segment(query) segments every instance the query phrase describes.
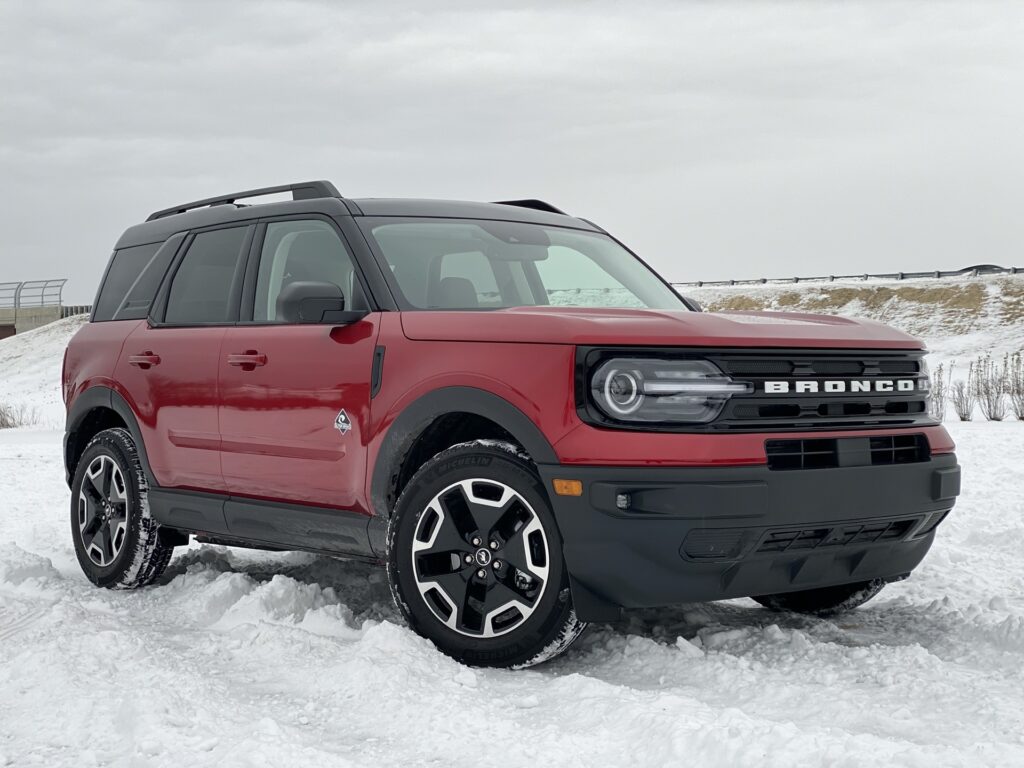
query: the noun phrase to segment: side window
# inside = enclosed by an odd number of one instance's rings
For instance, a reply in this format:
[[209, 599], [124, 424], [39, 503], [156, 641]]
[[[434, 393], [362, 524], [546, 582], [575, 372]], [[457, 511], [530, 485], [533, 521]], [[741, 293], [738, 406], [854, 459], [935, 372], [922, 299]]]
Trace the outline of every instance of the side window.
[[440, 278], [431, 306], [440, 308], [463, 309], [482, 307], [502, 307], [502, 299], [493, 268], [489, 259], [480, 250], [460, 253], [447, 253], [441, 259]]
[[347, 309], [359, 309], [367, 307], [360, 285], [355, 276], [352, 258], [334, 229], [325, 222], [317, 220], [292, 220], [268, 223], [261, 251], [255, 294], [253, 322], [273, 323], [280, 322], [277, 301], [282, 289], [292, 282], [304, 281], [327, 282], [337, 285], [344, 295]]
[[196, 235], [175, 274], [168, 295], [165, 322], [172, 324], [224, 323], [229, 321], [231, 293], [246, 236], [247, 226], [202, 232]]
[[104, 321], [112, 320], [130, 290], [157, 252], [162, 242], [119, 249], [114, 253], [96, 302], [93, 320]]
[[114, 315], [114, 320], [140, 319], [146, 318], [162, 280], [174, 256], [185, 237], [184, 233], [179, 233], [168, 239], [152, 257], [130, 289]]

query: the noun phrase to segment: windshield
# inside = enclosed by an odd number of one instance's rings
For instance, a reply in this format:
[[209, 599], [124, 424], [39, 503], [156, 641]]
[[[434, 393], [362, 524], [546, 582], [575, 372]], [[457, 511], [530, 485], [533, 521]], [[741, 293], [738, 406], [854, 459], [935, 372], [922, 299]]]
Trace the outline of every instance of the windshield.
[[687, 309], [680, 297], [645, 265], [607, 235], [527, 223], [484, 220], [368, 218], [359, 222], [387, 265], [392, 286], [410, 309], [443, 309], [466, 310], [548, 305], [574, 307]]

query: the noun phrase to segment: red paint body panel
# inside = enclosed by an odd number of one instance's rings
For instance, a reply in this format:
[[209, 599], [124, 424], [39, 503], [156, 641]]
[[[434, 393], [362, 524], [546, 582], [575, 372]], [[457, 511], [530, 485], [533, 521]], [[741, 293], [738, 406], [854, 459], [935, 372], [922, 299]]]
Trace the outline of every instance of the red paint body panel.
[[[218, 423], [218, 364], [221, 341], [227, 331], [226, 327], [152, 328], [143, 320], [96, 324], [114, 326], [131, 324], [135, 327], [126, 338], [114, 375], [115, 389], [124, 397], [136, 415], [155, 479], [163, 487], [216, 491], [226, 490], [221, 470], [220, 435]], [[160, 363], [144, 368], [130, 363], [130, 357], [151, 354], [159, 358]]]
[[76, 332], [65, 351], [62, 378], [62, 393], [65, 404], [68, 408], [81, 393], [94, 386], [113, 387], [115, 369], [125, 338], [139, 324], [132, 322], [116, 323], [88, 323]]
[[[840, 348], [921, 348], [916, 339], [876, 323], [833, 318], [755, 313], [716, 315], [700, 313], [545, 308], [486, 312], [444, 312], [376, 313], [349, 327], [239, 325], [228, 328], [150, 328], [144, 320], [89, 324], [74, 338], [67, 355], [64, 387], [69, 401], [90, 385], [103, 384], [121, 393], [136, 413], [157, 482], [167, 487], [222, 491], [269, 500], [297, 502], [373, 513], [369, 500], [372, 471], [389, 428], [408, 405], [439, 387], [474, 387], [501, 397], [528, 417], [552, 445], [559, 462], [569, 465], [648, 466], [720, 466], [766, 464], [764, 442], [780, 433], [719, 434], [634, 432], [595, 428], [580, 421], [574, 404], [575, 344]], [[927, 436], [933, 453], [951, 453], [954, 445], [942, 426], [915, 428]], [[375, 398], [369, 395], [374, 346], [386, 347], [382, 385]], [[792, 438], [894, 434], [905, 429], [783, 433]], [[228, 356], [246, 353], [266, 355], [266, 363], [249, 369], [228, 364]], [[161, 364], [145, 369], [128, 364], [128, 357], [145, 353], [159, 355]], [[334, 427], [334, 419], [344, 407], [353, 427], [345, 436]]]
[[406, 312], [402, 316], [403, 330], [410, 339], [467, 342], [512, 342], [587, 345], [759, 347], [795, 347], [893, 349], [922, 349], [922, 343], [913, 337], [875, 321], [822, 315], [766, 312], [713, 313], [635, 309], [599, 309], [548, 307], [524, 307], [504, 310], [479, 312], [441, 311]]
[[[220, 418], [222, 465], [226, 487], [231, 494], [369, 512], [362, 491], [366, 468], [366, 445], [370, 415], [370, 377], [380, 314], [374, 314], [350, 326], [333, 328], [322, 325], [254, 325], [229, 328], [223, 340], [218, 361], [221, 398]], [[228, 363], [228, 355], [254, 352], [265, 355], [265, 364], [248, 368]], [[343, 435], [335, 426], [335, 420], [344, 407], [352, 428]]]

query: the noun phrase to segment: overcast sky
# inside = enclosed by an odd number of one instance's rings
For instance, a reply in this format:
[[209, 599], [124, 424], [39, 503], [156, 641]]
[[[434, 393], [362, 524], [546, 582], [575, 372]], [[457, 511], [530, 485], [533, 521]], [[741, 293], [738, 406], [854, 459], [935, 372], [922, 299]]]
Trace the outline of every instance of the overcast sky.
[[159, 207], [243, 188], [327, 177], [349, 196], [412, 196], [483, 200], [538, 196], [613, 231], [673, 280], [950, 268], [979, 263], [1024, 266], [1024, 3], [936, 2], [490, 2], [166, 2], [2, 0], [0, 18], [0, 281], [69, 276], [66, 300], [89, 302], [119, 232]]

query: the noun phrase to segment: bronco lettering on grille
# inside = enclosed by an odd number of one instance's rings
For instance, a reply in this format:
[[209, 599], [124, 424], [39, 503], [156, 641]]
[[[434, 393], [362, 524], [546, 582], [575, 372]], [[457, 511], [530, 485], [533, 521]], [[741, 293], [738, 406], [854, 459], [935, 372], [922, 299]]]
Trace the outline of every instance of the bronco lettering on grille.
[[792, 382], [786, 381], [764, 381], [764, 390], [766, 394], [811, 393], [861, 393], [876, 392], [880, 393], [903, 392], [912, 392], [926, 389], [925, 383], [916, 381], [912, 379], [877, 379], [875, 380], [804, 380]]

